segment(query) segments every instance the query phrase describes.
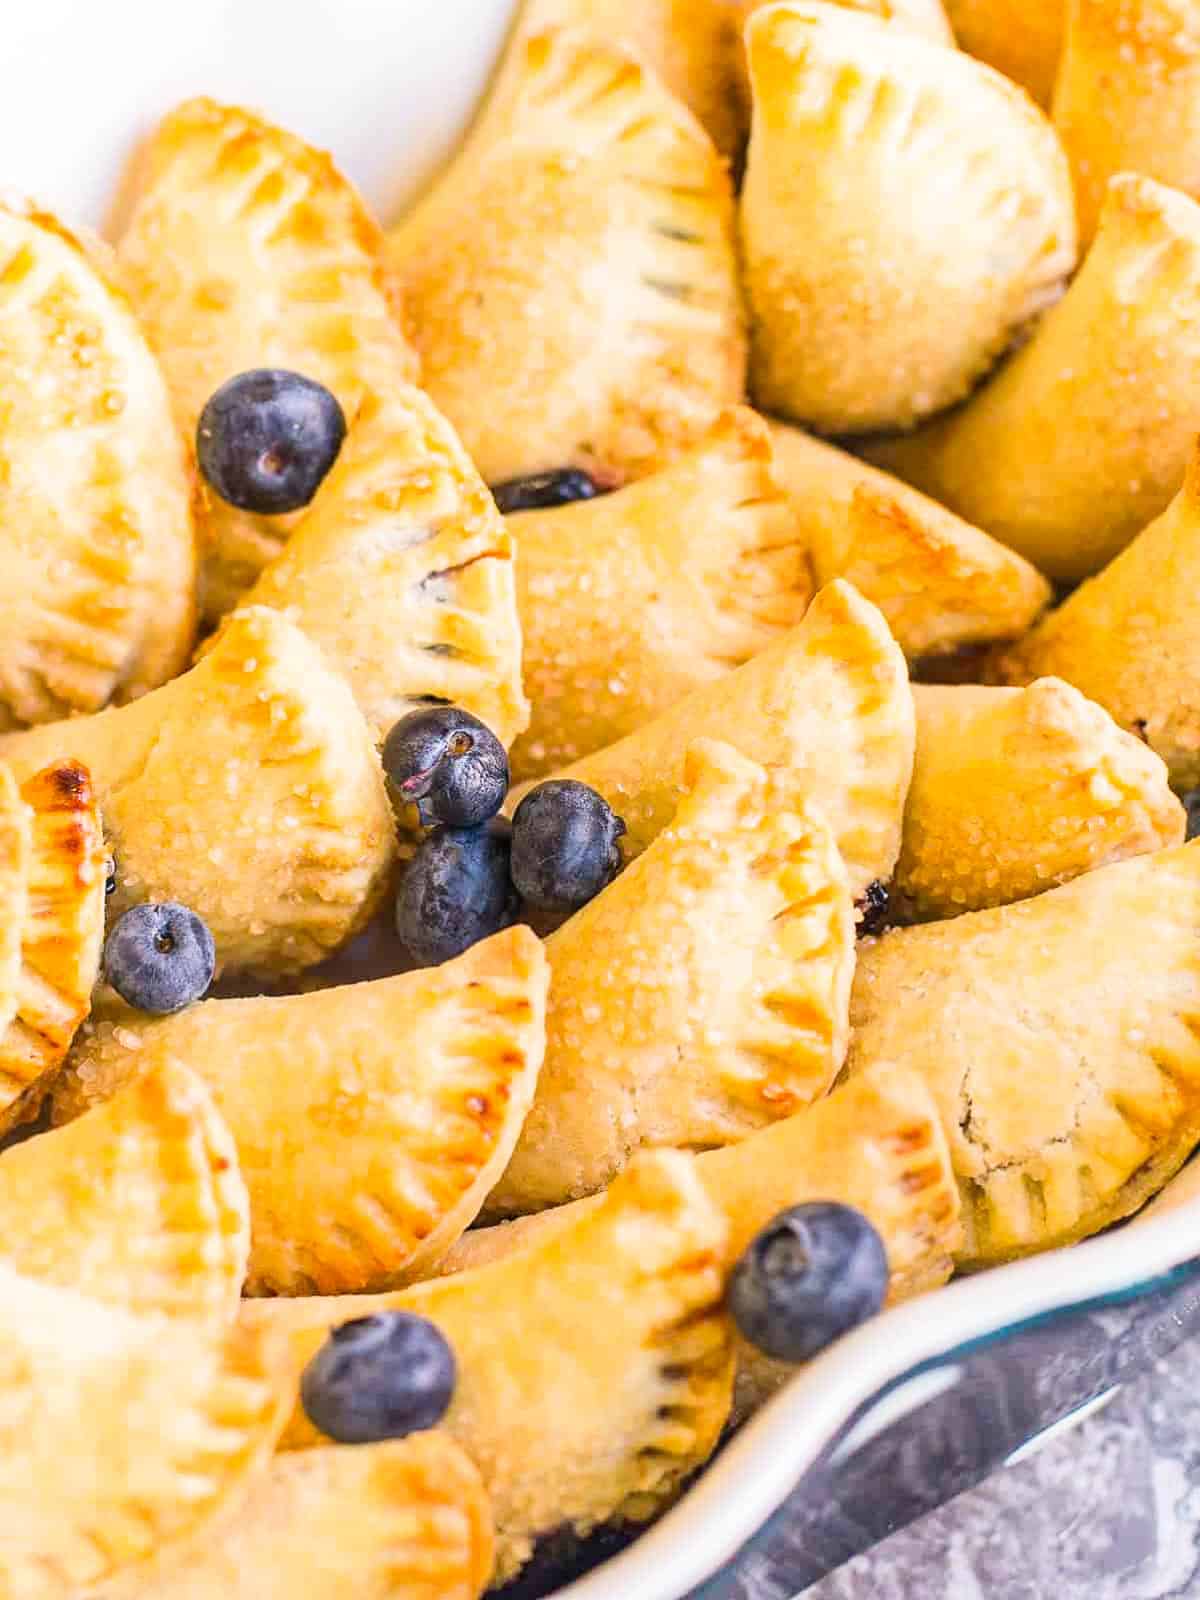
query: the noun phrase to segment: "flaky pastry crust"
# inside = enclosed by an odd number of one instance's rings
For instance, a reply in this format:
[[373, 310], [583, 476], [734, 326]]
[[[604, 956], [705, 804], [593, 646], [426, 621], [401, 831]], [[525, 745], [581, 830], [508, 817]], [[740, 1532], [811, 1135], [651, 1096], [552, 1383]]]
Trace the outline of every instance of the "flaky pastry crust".
[[1041, 105], [1050, 105], [1063, 44], [1068, 0], [945, 0], [945, 7], [959, 46], [1017, 82]]

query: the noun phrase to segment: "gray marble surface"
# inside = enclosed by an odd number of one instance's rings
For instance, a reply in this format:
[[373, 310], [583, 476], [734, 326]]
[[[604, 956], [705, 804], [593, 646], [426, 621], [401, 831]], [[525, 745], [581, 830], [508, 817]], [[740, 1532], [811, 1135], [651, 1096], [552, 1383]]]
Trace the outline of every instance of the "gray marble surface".
[[1102, 1410], [959, 1499], [899, 1533], [808, 1590], [803, 1600], [1184, 1600], [1200, 1599], [1200, 1341], [1191, 1341], [1119, 1394]]

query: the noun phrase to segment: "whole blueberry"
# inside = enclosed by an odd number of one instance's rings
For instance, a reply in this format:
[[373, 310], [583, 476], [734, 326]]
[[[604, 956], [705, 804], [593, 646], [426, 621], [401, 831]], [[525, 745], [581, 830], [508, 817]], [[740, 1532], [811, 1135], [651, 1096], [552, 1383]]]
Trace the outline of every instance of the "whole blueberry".
[[122, 914], [109, 933], [104, 944], [103, 962], [106, 979], [128, 1004], [147, 1013], [165, 1015], [178, 1012], [202, 997], [211, 985], [215, 969], [214, 940], [205, 922], [189, 908], [173, 902], [139, 904]]
[[1182, 801], [1186, 810], [1186, 840], [1190, 841], [1200, 836], [1200, 789], [1195, 789], [1183, 794]]
[[510, 879], [510, 842], [507, 825], [499, 821], [474, 829], [437, 828], [420, 843], [400, 882], [396, 904], [396, 928], [400, 940], [414, 960], [424, 966], [439, 965], [513, 923], [520, 907]]
[[438, 1327], [424, 1317], [392, 1310], [351, 1321], [335, 1329], [305, 1369], [300, 1382], [300, 1400], [309, 1419], [325, 1435], [343, 1444], [362, 1444], [399, 1438], [437, 1426], [449, 1407], [457, 1378], [454, 1354]]
[[309, 503], [336, 460], [346, 434], [346, 420], [337, 398], [324, 386], [297, 373], [278, 369], [255, 369], [230, 378], [208, 399], [197, 425], [196, 445], [199, 470], [218, 496], [242, 510], [271, 515], [294, 511]]
[[890, 910], [890, 893], [888, 887], [880, 880], [873, 880], [867, 887], [863, 895], [856, 902], [857, 931], [860, 936], [873, 936], [881, 932], [886, 925]]
[[729, 1306], [738, 1328], [748, 1341], [771, 1357], [794, 1363], [810, 1360], [834, 1340], [878, 1312], [886, 1296], [889, 1272], [886, 1251], [876, 1228], [855, 1208], [832, 1202], [804, 1204], [782, 1212], [757, 1234], [734, 1268], [729, 1285]]
[[595, 497], [600, 491], [594, 479], [582, 469], [567, 468], [511, 479], [492, 486], [491, 491], [500, 511], [504, 514], [551, 508]]
[[529, 791], [517, 808], [512, 821], [512, 877], [519, 894], [533, 907], [551, 912], [568, 912], [583, 906], [610, 882], [620, 869], [621, 857], [617, 841], [626, 832], [624, 821], [615, 815], [603, 797], [582, 782], [565, 780], [550, 780]]
[[423, 825], [439, 822], [455, 827], [472, 827], [487, 821], [500, 812], [509, 786], [509, 765], [505, 749], [481, 720], [454, 706], [416, 709], [397, 722], [388, 735], [381, 754], [386, 775], [400, 799], [416, 804]]

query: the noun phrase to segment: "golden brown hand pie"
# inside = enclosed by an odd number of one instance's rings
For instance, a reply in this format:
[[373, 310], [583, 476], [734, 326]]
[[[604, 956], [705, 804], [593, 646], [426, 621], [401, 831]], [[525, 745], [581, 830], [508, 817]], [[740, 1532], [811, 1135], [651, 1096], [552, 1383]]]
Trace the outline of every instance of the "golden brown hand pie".
[[[117, 248], [123, 279], [163, 367], [180, 423], [190, 440], [205, 402], [224, 381], [248, 368], [275, 367], [299, 371], [335, 393], [351, 425], [366, 390], [383, 391], [416, 373], [415, 359], [389, 306], [389, 283], [382, 265], [382, 235], [356, 192], [326, 155], [248, 111], [197, 98], [180, 105], [162, 122], [138, 161], [133, 212]], [[205, 542], [204, 601], [210, 617], [227, 610], [283, 545], [295, 517], [265, 517], [238, 510], [206, 492], [202, 502], [201, 527]]]
[[726, 412], [702, 442], [672, 465], [608, 496], [508, 518], [517, 549], [518, 600], [525, 643], [525, 679], [533, 704], [532, 722], [513, 752], [513, 773], [518, 780], [543, 774], [635, 731], [699, 686], [742, 664], [800, 621], [812, 595], [811, 571], [794, 512], [779, 488], [766, 426], [747, 409]]
[[85, 245], [45, 212], [0, 206], [0, 384], [5, 398], [0, 421], [0, 520], [4, 581], [0, 610], [0, 729], [47, 721], [136, 697], [181, 670], [191, 648], [195, 619], [196, 549], [191, 510], [192, 478], [162, 375], [98, 242]]
[[24, 1275], [139, 1312], [161, 1312], [228, 1321], [236, 1309], [246, 1272], [250, 1236], [248, 1200], [230, 1133], [198, 1075], [168, 1059], [74, 1122], [22, 1143], [0, 1155], [0, 1212], [6, 1219], [0, 1258]]
[[[507, 1578], [528, 1559], [535, 1537], [568, 1524], [582, 1533], [610, 1519], [645, 1521], [675, 1497], [690, 1473], [712, 1453], [729, 1410], [734, 1362], [732, 1329], [722, 1309], [727, 1232], [725, 1220], [704, 1192], [690, 1156], [659, 1150], [639, 1155], [596, 1208], [511, 1259], [387, 1296], [248, 1301], [242, 1315], [247, 1324], [288, 1330], [297, 1369], [309, 1360], [334, 1326], [381, 1309], [398, 1308], [431, 1318], [451, 1343], [458, 1363], [457, 1388], [443, 1426], [477, 1464], [493, 1502], [498, 1540], [497, 1581]], [[285, 1446], [309, 1446], [322, 1438], [299, 1410], [285, 1433]]]
[[1106, 864], [1182, 842], [1186, 823], [1183, 808], [1171, 793], [1164, 764], [1141, 741], [1118, 728], [1103, 709], [1057, 678], [1042, 678], [1021, 691], [971, 686], [913, 686], [917, 712], [917, 750], [894, 889], [901, 916], [934, 919], [1027, 898]]
[[26, 1279], [0, 1263], [0, 1408], [5, 1446], [0, 1453], [0, 1592], [17, 1600], [74, 1600], [81, 1589], [145, 1560], [176, 1540], [181, 1541], [238, 1498], [271, 1454], [290, 1402], [285, 1351], [261, 1329], [207, 1327], [195, 1321], [142, 1315], [96, 1302], [76, 1292]]
[[1051, 598], [1050, 586], [1030, 563], [935, 502], [854, 456], [784, 424], [770, 425], [777, 471], [801, 525], [818, 585], [844, 577], [882, 611], [896, 639], [910, 661], [951, 652], [965, 645], [1015, 638], [1027, 631]]
[[1052, 126], [1014, 85], [968, 56], [856, 11], [799, 1], [758, 12], [746, 27], [754, 112], [740, 216], [752, 334], [751, 382], [759, 405], [824, 432], [856, 433], [909, 426], [963, 398], [1039, 311], [1056, 299], [1075, 262], [1075, 221], [1068, 165]]
[[1200, 208], [1186, 196], [1147, 179], [1123, 174], [1110, 183], [1097, 237], [1069, 292], [1002, 372], [963, 408], [909, 438], [874, 445], [866, 453], [1026, 556], [1052, 577], [1071, 580], [1095, 572], [1161, 511], [1179, 487], [1200, 415]]
[[686, 750], [695, 738], [708, 737], [728, 742], [749, 759], [774, 770], [776, 783], [814, 798], [833, 830], [856, 898], [874, 881], [890, 879], [899, 848], [901, 819], [912, 767], [915, 721], [905, 661], [879, 612], [846, 583], [833, 582], [818, 594], [801, 624], [743, 667], [696, 691], [635, 733], [556, 774], [585, 782], [602, 794], [626, 822], [625, 853], [637, 856], [668, 825], [681, 798]]
[[330, 1293], [382, 1289], [422, 1274], [471, 1222], [509, 1159], [535, 1088], [545, 1042], [546, 963], [538, 939], [519, 926], [493, 937], [446, 965], [369, 983], [275, 998], [210, 1000], [168, 1019], [151, 1019], [123, 1007], [88, 1025], [53, 1092], [56, 1121], [78, 1114], [160, 1062], [183, 1062], [204, 1080], [233, 1135], [250, 1197], [251, 1239], [248, 1286], [251, 1293]]
[[274, 972], [295, 971], [319, 961], [363, 924], [382, 895], [395, 850], [394, 824], [374, 743], [348, 688], [300, 631], [274, 610], [258, 608], [240, 614], [211, 653], [189, 673], [130, 706], [7, 736], [0, 741], [0, 754], [22, 778], [54, 760], [78, 757], [89, 769], [117, 860], [117, 889], [110, 902], [113, 915], [138, 901], [174, 899], [188, 905], [209, 923], [222, 966]]
[[643, 1145], [702, 1149], [726, 1144], [825, 1095], [844, 1061], [855, 942], [854, 906], [836, 843], [816, 804], [805, 802], [789, 776], [780, 781], [728, 745], [700, 740], [688, 751], [684, 797], [672, 822], [620, 877], [546, 941], [552, 975], [545, 1066], [516, 1150], [485, 1209], [497, 1215], [534, 1210], [596, 1191], [609, 1183]]
[[475, 1600], [488, 1582], [494, 1560], [491, 1510], [478, 1473], [459, 1447], [441, 1433], [429, 1432], [368, 1446], [331, 1446], [277, 1456], [257, 1476], [242, 1507], [144, 1571], [135, 1569], [90, 1593], [89, 1600], [314, 1600]]
[[1103, 705], [1117, 721], [1146, 742], [1167, 764], [1173, 785], [1184, 790], [1200, 783], [1200, 631], [1189, 599], [1194, 575], [1200, 571], [1200, 452], [1194, 452], [1183, 487], [1166, 511], [1145, 529], [1103, 572], [1077, 590], [1022, 641], [1004, 655], [997, 670], [1009, 682], [1023, 682], [1038, 674], [1057, 673]]
[[1130, 1214], [1174, 1173], [1200, 1138], [1200, 970], [1196, 955], [1200, 910], [1200, 841], [1108, 866], [1030, 900], [921, 927], [898, 930], [860, 945], [851, 1014], [853, 1030], [848, 1068], [851, 1075], [878, 1061], [910, 1066], [922, 1072], [939, 1103], [962, 1193], [967, 1234], [960, 1264], [974, 1268], [1074, 1241]]
[[945, 0], [946, 9], [959, 46], [1019, 83], [1042, 105], [1050, 105], [1062, 45], [1068, 0]]
[[285, 546], [241, 604], [274, 606], [299, 626], [346, 678], [368, 723], [380, 737], [423, 698], [432, 695], [452, 701], [484, 720], [506, 745], [529, 720], [521, 678], [521, 635], [514, 592], [512, 542], [493, 501], [448, 423], [418, 389], [398, 383], [385, 396], [366, 396], [338, 462]]
[[88, 771], [76, 762], [62, 761], [30, 776], [20, 790], [30, 824], [30, 848], [26, 871], [24, 914], [12, 901], [4, 900], [5, 912], [21, 942], [17, 1013], [0, 1032], [0, 1111], [27, 1086], [62, 1059], [88, 1010], [99, 970], [105, 918], [107, 856], [98, 808]]
[[488, 482], [575, 463], [617, 481], [652, 469], [695, 438], [720, 408], [743, 398], [745, 358], [730, 184], [722, 162], [701, 127], [644, 66], [620, 48], [579, 30], [551, 30], [527, 40], [458, 160], [431, 194], [391, 236], [391, 254], [403, 287], [408, 325], [423, 359], [425, 388], [458, 430], [467, 449]]

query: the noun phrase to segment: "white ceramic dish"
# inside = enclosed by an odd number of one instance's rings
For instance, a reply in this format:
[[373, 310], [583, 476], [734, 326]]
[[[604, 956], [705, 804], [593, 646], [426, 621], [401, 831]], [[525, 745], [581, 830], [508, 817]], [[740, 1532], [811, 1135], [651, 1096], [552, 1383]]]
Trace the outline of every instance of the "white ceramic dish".
[[[731, 1445], [673, 1513], [631, 1548], [560, 1592], [574, 1600], [656, 1600], [745, 1595], [752, 1569], [755, 1596], [787, 1596], [891, 1527], [954, 1494], [1044, 1431], [1102, 1401], [1124, 1375], [1200, 1326], [1200, 1185], [1187, 1175], [1176, 1184], [1178, 1203], [1075, 1250], [995, 1271], [894, 1311], [843, 1342], [806, 1370]], [[386, 220], [429, 181], [468, 122], [510, 21], [514, 0], [208, 0], [186, 7], [148, 0], [41, 0], [5, 12], [6, 82], [0, 101], [0, 187], [31, 194], [69, 220], [103, 227], [124, 162], [139, 138], [174, 101], [200, 92], [251, 104], [332, 150]], [[759, 1545], [747, 1564], [724, 1567], [756, 1535]]]

